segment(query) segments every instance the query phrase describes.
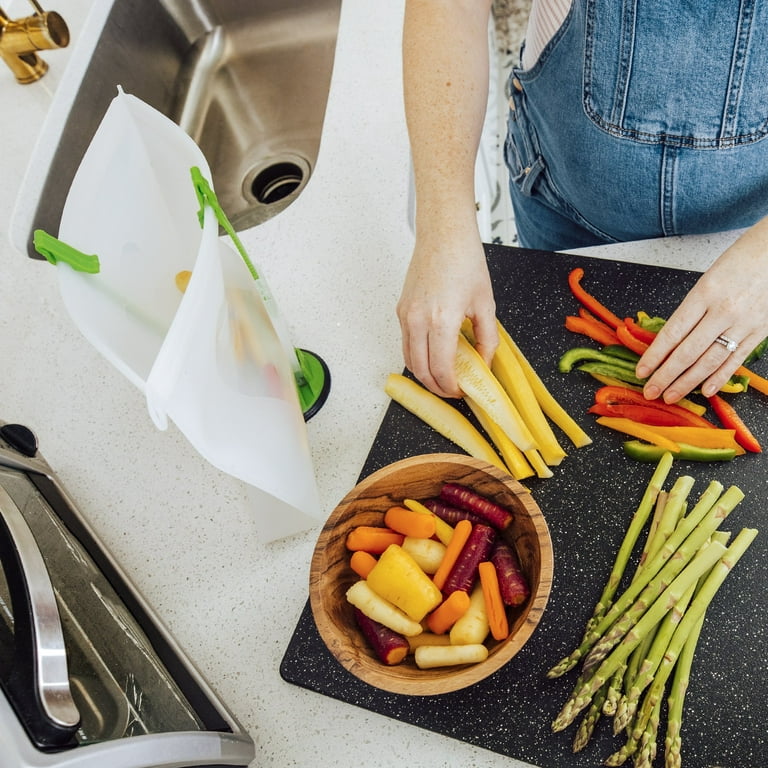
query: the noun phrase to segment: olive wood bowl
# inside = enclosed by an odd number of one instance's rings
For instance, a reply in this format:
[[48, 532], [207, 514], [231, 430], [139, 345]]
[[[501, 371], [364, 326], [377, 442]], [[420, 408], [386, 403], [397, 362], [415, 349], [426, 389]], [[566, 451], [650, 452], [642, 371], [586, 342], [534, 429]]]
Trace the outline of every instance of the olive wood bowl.
[[[339, 663], [360, 680], [385, 691], [411, 695], [435, 695], [461, 689], [484, 679], [510, 661], [531, 636], [540, 620], [550, 593], [553, 571], [552, 545], [546, 521], [531, 495], [519, 482], [490, 464], [467, 456], [446, 453], [416, 456], [388, 465], [367, 477], [345, 496], [328, 518], [318, 538], [310, 568], [310, 605], [320, 636]], [[461, 483], [513, 512], [514, 520], [504, 537], [516, 550], [531, 588], [530, 596], [522, 606], [508, 609], [510, 635], [501, 643], [488, 638], [489, 655], [483, 663], [419, 670], [411, 655], [398, 665], [387, 666], [377, 659], [355, 622], [352, 607], [345, 598], [346, 591], [358, 578], [349, 565], [350, 554], [345, 544], [348, 532], [357, 525], [383, 525], [384, 511], [408, 498], [423, 500], [438, 495], [442, 484], [448, 482]]]

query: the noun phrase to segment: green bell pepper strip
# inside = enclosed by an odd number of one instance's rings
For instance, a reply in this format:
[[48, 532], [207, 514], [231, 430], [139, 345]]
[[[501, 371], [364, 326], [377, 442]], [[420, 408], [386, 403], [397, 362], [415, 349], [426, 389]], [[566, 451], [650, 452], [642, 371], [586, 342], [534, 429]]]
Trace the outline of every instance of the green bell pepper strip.
[[574, 347], [563, 354], [558, 363], [558, 368], [560, 372], [567, 373], [571, 371], [576, 364], [582, 361], [593, 361], [621, 368], [634, 374], [635, 363], [631, 361], [619, 358], [614, 354], [610, 354], [603, 350], [599, 350], [589, 347]]
[[[674, 459], [700, 462], [723, 461], [730, 461], [735, 457], [736, 453], [735, 449], [729, 448], [703, 448], [679, 442], [680, 451], [674, 454]], [[623, 442], [623, 448], [626, 455], [635, 460], [645, 462], [657, 462], [665, 452], [663, 448], [636, 440]]]
[[646, 380], [638, 378], [631, 369], [613, 364], [600, 361], [593, 361], [583, 363], [576, 368], [590, 374], [596, 374], [639, 387], [643, 386]]
[[639, 361], [640, 355], [621, 344], [617, 344], [602, 347], [603, 352], [613, 357], [635, 364]]

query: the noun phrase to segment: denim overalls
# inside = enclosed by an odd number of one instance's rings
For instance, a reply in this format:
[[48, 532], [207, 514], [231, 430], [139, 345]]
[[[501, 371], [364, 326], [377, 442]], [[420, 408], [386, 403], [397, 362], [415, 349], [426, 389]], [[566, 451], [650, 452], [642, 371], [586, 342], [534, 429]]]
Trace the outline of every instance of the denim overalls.
[[569, 14], [532, 69], [515, 69], [510, 78], [511, 103], [505, 153], [520, 245], [551, 250], [680, 234], [715, 232], [750, 226], [768, 212], [768, 2], [737, 0], [575, 0]]

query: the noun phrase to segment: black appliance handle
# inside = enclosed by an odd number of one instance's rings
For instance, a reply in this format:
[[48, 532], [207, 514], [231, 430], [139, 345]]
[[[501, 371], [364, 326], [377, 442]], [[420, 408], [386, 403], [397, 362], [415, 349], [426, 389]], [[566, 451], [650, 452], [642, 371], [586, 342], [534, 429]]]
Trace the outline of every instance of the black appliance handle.
[[13, 641], [14, 651], [0, 677], [0, 682], [16, 712], [35, 744], [40, 748], [60, 748], [74, 744], [74, 735], [81, 719], [70, 689], [65, 644], [55, 595], [45, 563], [32, 531], [15, 503], [4, 488], [0, 487], [0, 557], [11, 597], [14, 621]]

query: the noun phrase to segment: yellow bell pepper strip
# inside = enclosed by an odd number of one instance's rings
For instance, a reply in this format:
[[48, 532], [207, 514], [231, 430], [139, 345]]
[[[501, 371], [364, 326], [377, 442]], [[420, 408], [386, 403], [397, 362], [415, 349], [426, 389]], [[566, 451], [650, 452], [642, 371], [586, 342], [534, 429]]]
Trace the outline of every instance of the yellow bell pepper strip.
[[746, 450], [751, 452], [760, 453], [762, 449], [758, 441], [736, 412], [732, 405], [719, 395], [713, 395], [707, 399], [721, 423], [727, 429], [731, 429], [735, 430], [735, 440]]
[[648, 442], [665, 449], [674, 454], [679, 453], [680, 449], [679, 445], [674, 441], [662, 436], [653, 430], [653, 428], [634, 422], [629, 419], [618, 417], [599, 417], [596, 422], [601, 425], [629, 435]]
[[[736, 454], [733, 449], [717, 448], [702, 448], [681, 443], [679, 452], [673, 455], [675, 460], [683, 460], [703, 462], [720, 461], [731, 461]], [[638, 461], [657, 463], [665, 451], [663, 448], [636, 440], [623, 442], [623, 448], [626, 455], [631, 458]]]
[[612, 328], [616, 329], [622, 323], [621, 319], [583, 288], [581, 281], [584, 275], [584, 270], [579, 267], [572, 269], [568, 277], [568, 285], [573, 295], [582, 306]]

